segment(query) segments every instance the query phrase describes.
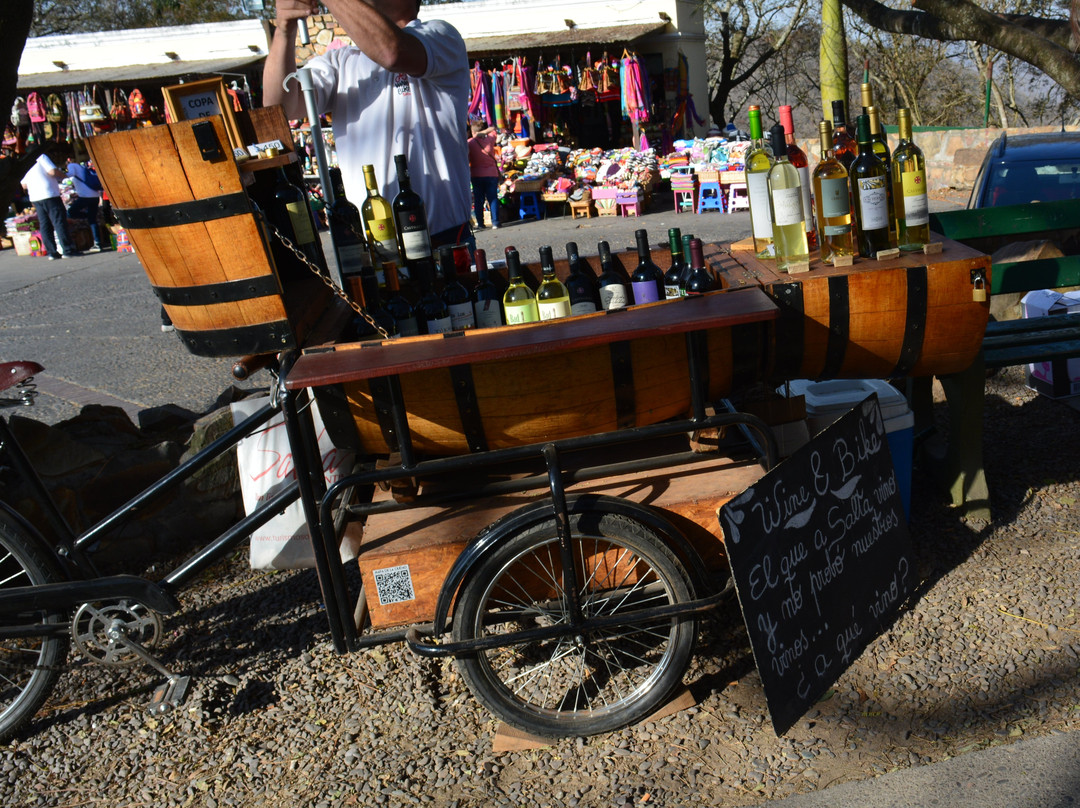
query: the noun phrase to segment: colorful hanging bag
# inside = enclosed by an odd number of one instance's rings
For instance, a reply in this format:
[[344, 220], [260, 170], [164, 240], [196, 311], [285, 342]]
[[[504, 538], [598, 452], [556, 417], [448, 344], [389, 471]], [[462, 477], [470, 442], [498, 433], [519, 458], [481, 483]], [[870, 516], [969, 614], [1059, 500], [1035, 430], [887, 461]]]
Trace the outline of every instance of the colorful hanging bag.
[[132, 120], [129, 107], [129, 100], [126, 93], [121, 88], [116, 88], [113, 92], [113, 99], [110, 109], [110, 117], [117, 129], [126, 129], [130, 128], [132, 124]]
[[11, 123], [16, 127], [28, 127], [30, 123], [29, 113], [25, 99], [21, 97], [16, 97], [13, 103], [10, 116]]
[[140, 90], [136, 88], [128, 95], [128, 104], [131, 118], [136, 121], [145, 119], [149, 117], [148, 106]]
[[33, 91], [29, 93], [26, 101], [29, 119], [31, 123], [44, 123], [47, 119], [47, 112], [45, 103], [39, 93]]

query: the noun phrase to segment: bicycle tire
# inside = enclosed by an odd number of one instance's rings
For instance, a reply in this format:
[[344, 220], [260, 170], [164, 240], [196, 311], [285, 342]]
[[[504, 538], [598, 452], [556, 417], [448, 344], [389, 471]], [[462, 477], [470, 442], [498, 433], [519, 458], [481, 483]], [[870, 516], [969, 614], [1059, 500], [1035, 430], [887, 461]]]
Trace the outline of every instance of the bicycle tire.
[[[48, 698], [59, 675], [59, 668], [67, 657], [69, 642], [65, 637], [52, 636], [0, 640], [0, 743], [10, 738], [35, 715]], [[0, 511], [0, 588], [36, 585], [61, 581], [62, 577], [53, 562], [13, 519]], [[29, 618], [59, 624], [67, 622], [67, 614], [49, 611]]]
[[[696, 641], [697, 620], [687, 617], [650, 624], [599, 629], [573, 639], [535, 641], [458, 656], [457, 667], [475, 697], [505, 723], [541, 737], [572, 737], [605, 733], [638, 722], [659, 708], [682, 680]], [[570, 524], [580, 595], [586, 616], [599, 616], [692, 600], [695, 595], [691, 579], [682, 563], [655, 532], [628, 516], [593, 511], [572, 515]], [[567, 600], [563, 592], [558, 540], [554, 519], [533, 526], [507, 539], [484, 558], [463, 585], [454, 614], [452, 639], [463, 641], [511, 630], [568, 622]]]

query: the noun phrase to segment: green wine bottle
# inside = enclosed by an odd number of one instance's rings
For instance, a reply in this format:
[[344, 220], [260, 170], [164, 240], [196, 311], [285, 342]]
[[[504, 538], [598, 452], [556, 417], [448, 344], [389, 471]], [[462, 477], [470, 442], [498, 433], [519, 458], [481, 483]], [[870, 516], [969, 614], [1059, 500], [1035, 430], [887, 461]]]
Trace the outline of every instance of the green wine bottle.
[[892, 247], [889, 232], [887, 190], [889, 183], [888, 172], [884, 164], [874, 152], [868, 115], [863, 114], [857, 117], [857, 139], [859, 152], [850, 169], [850, 175], [857, 231], [857, 240], [860, 256], [874, 258], [878, 252]]

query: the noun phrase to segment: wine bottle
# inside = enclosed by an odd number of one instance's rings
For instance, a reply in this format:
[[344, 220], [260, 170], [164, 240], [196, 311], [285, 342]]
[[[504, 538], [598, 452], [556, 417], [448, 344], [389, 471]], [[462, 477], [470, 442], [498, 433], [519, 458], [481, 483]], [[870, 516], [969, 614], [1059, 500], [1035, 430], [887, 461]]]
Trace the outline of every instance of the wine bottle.
[[[874, 106], [869, 106], [866, 113], [869, 118], [873, 150], [883, 163], [887, 174], [891, 175], [891, 153], [879, 122], [879, 112]], [[890, 237], [895, 247], [896, 234], [895, 230], [896, 222], [895, 204], [890, 180], [886, 188], [886, 197], [888, 208]]]
[[790, 105], [781, 105], [779, 109], [780, 122], [783, 127], [788, 158], [791, 163], [799, 172], [802, 192], [802, 203], [807, 231], [807, 240], [810, 247], [816, 246], [816, 234], [811, 193], [812, 187], [809, 165], [806, 154], [796, 143], [794, 133], [792, 109]]
[[384, 306], [394, 319], [398, 335], [404, 337], [418, 335], [420, 332], [415, 310], [409, 301], [401, 293], [400, 289], [396, 262], [389, 261], [383, 264], [387, 294]]
[[451, 318], [447, 305], [434, 289], [433, 264], [429, 261], [421, 261], [414, 265], [413, 270], [414, 274], [412, 279], [414, 286], [418, 291], [418, 302], [416, 308], [420, 328], [422, 333], [431, 334], [447, 333], [453, 330]]
[[472, 303], [471, 294], [464, 284], [456, 266], [454, 248], [450, 246], [445, 246], [439, 249], [439, 259], [445, 281], [442, 293], [442, 298], [446, 305], [450, 316], [452, 330], [459, 331], [475, 327], [476, 323]]
[[694, 238], [693, 234], [682, 235], [682, 243], [684, 260], [683, 261], [684, 269], [679, 281], [681, 297], [685, 297], [687, 293], [687, 283], [692, 270], [690, 259], [690, 246], [691, 242]]
[[784, 272], [808, 270], [809, 257], [800, 173], [791, 163], [787, 155], [784, 127], [779, 123], [771, 128], [770, 137], [775, 161], [769, 172], [768, 179], [772, 216], [773, 242], [778, 271]]
[[[324, 271], [326, 267], [307, 196], [303, 190], [290, 182], [284, 167], [280, 167], [266, 212], [267, 220], [298, 249], [305, 259]], [[272, 252], [280, 273], [290, 277], [310, 276], [310, 271], [297, 256], [277, 239], [272, 239]]]
[[848, 170], [857, 155], [857, 144], [849, 132], [846, 114], [846, 102], [842, 99], [836, 99], [832, 102], [833, 124], [833, 148], [836, 159]]
[[482, 328], [495, 327], [504, 325], [504, 321], [501, 302], [502, 294], [496, 284], [492, 281], [486, 259], [486, 252], [478, 247], [475, 252], [475, 263], [478, 281], [472, 293], [474, 316], [477, 327]]
[[670, 228], [668, 232], [669, 242], [669, 247], [671, 254], [671, 264], [664, 276], [665, 299], [676, 299], [683, 296], [682, 280], [687, 270], [687, 265], [684, 259], [684, 253], [680, 228]]
[[505, 254], [509, 281], [509, 285], [503, 297], [503, 306], [507, 325], [521, 324], [539, 321], [539, 312], [534, 294], [525, 282], [522, 272], [518, 251], [512, 247], [507, 247]]
[[[361, 290], [361, 297], [357, 301], [375, 322], [380, 327], [391, 337], [398, 335], [398, 325], [396, 319], [383, 303], [381, 299], [378, 280], [372, 267], [367, 265], [359, 276], [359, 283]], [[354, 332], [359, 340], [368, 338], [378, 333], [372, 324], [357, 313], [353, 320]]]
[[[877, 109], [877, 123], [876, 128], [872, 116], [871, 117], [871, 134], [876, 144], [875, 151], [880, 157], [889, 153], [886, 135], [880, 109], [874, 103], [872, 84], [864, 82], [860, 86], [860, 90], [864, 114], [870, 115], [873, 109]], [[888, 164], [888, 157], [883, 160]]]
[[552, 250], [550, 246], [541, 246], [539, 250], [542, 279], [536, 294], [539, 317], [541, 321], [556, 319], [570, 316], [571, 312], [569, 294], [566, 287], [556, 276]]
[[833, 265], [836, 256], [852, 256], [856, 253], [851, 222], [850, 196], [848, 171], [836, 156], [831, 127], [828, 121], [819, 122], [819, 134], [822, 151], [821, 158], [813, 173], [818, 239], [822, 263]]
[[630, 298], [624, 272], [620, 272], [615, 266], [615, 261], [611, 254], [609, 243], [601, 240], [598, 245], [599, 258], [602, 272], [598, 278], [599, 291], [602, 307], [605, 311], [625, 308], [629, 304]]
[[713, 276], [706, 266], [703, 256], [703, 246], [700, 239], [692, 238], [689, 243], [690, 262], [691, 270], [686, 285], [688, 298], [701, 296], [712, 289], [714, 285]]
[[339, 272], [343, 279], [348, 276], [361, 274], [364, 269], [372, 266], [371, 257], [363, 233], [363, 226], [359, 210], [347, 199], [340, 169], [335, 166], [328, 169], [329, 177], [334, 199], [333, 205], [329, 207], [327, 217]]
[[892, 247], [889, 232], [888, 202], [886, 192], [889, 182], [888, 172], [885, 166], [874, 152], [868, 115], [863, 114], [857, 117], [856, 137], [859, 149], [859, 153], [850, 170], [850, 176], [853, 199], [853, 212], [855, 216], [857, 242], [861, 256], [873, 259], [878, 252]]
[[659, 301], [665, 299], [664, 276], [660, 269], [652, 260], [646, 229], [637, 229], [635, 233], [638, 257], [638, 263], [634, 272], [631, 276], [631, 289], [633, 296], [633, 302], [637, 305]]
[[773, 252], [772, 219], [768, 186], [768, 173], [772, 165], [772, 158], [764, 140], [759, 106], [749, 106], [749, 121], [751, 145], [744, 158], [744, 176], [748, 192], [755, 253], [760, 258], [772, 258]]
[[596, 276], [592, 268], [584, 258], [580, 256], [577, 243], [572, 241], [566, 244], [569, 273], [566, 280], [566, 285], [569, 295], [571, 310], [571, 314], [575, 315], [591, 313], [601, 310], [602, 306]]
[[897, 245], [903, 250], [920, 250], [930, 242], [928, 200], [924, 154], [913, 142], [910, 111], [902, 107], [898, 111], [899, 143], [892, 156], [891, 167], [894, 207], [896, 216]]
[[365, 234], [381, 284], [385, 284], [385, 274], [382, 269], [382, 264], [388, 260], [396, 263], [400, 260], [392, 207], [390, 203], [380, 195], [373, 165], [363, 165], [363, 171], [367, 193], [361, 208], [361, 216]]
[[398, 248], [406, 270], [411, 275], [418, 262], [426, 262], [433, 275], [432, 253], [425, 206], [421, 197], [411, 189], [411, 183], [405, 154], [397, 154], [395, 158], [399, 190], [392, 203], [393, 217], [398, 239]]

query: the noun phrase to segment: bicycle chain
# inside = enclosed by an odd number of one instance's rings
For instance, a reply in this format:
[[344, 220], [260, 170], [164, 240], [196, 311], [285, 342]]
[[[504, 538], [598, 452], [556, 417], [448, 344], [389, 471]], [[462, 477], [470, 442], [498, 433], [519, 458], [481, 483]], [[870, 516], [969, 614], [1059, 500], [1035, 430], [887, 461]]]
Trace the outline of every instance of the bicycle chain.
[[358, 314], [385, 339], [390, 339], [391, 335], [361, 306], [353, 300], [349, 296], [323, 269], [314, 263], [264, 215], [264, 219], [273, 236], [277, 238], [281, 244], [288, 249], [339, 298]]

